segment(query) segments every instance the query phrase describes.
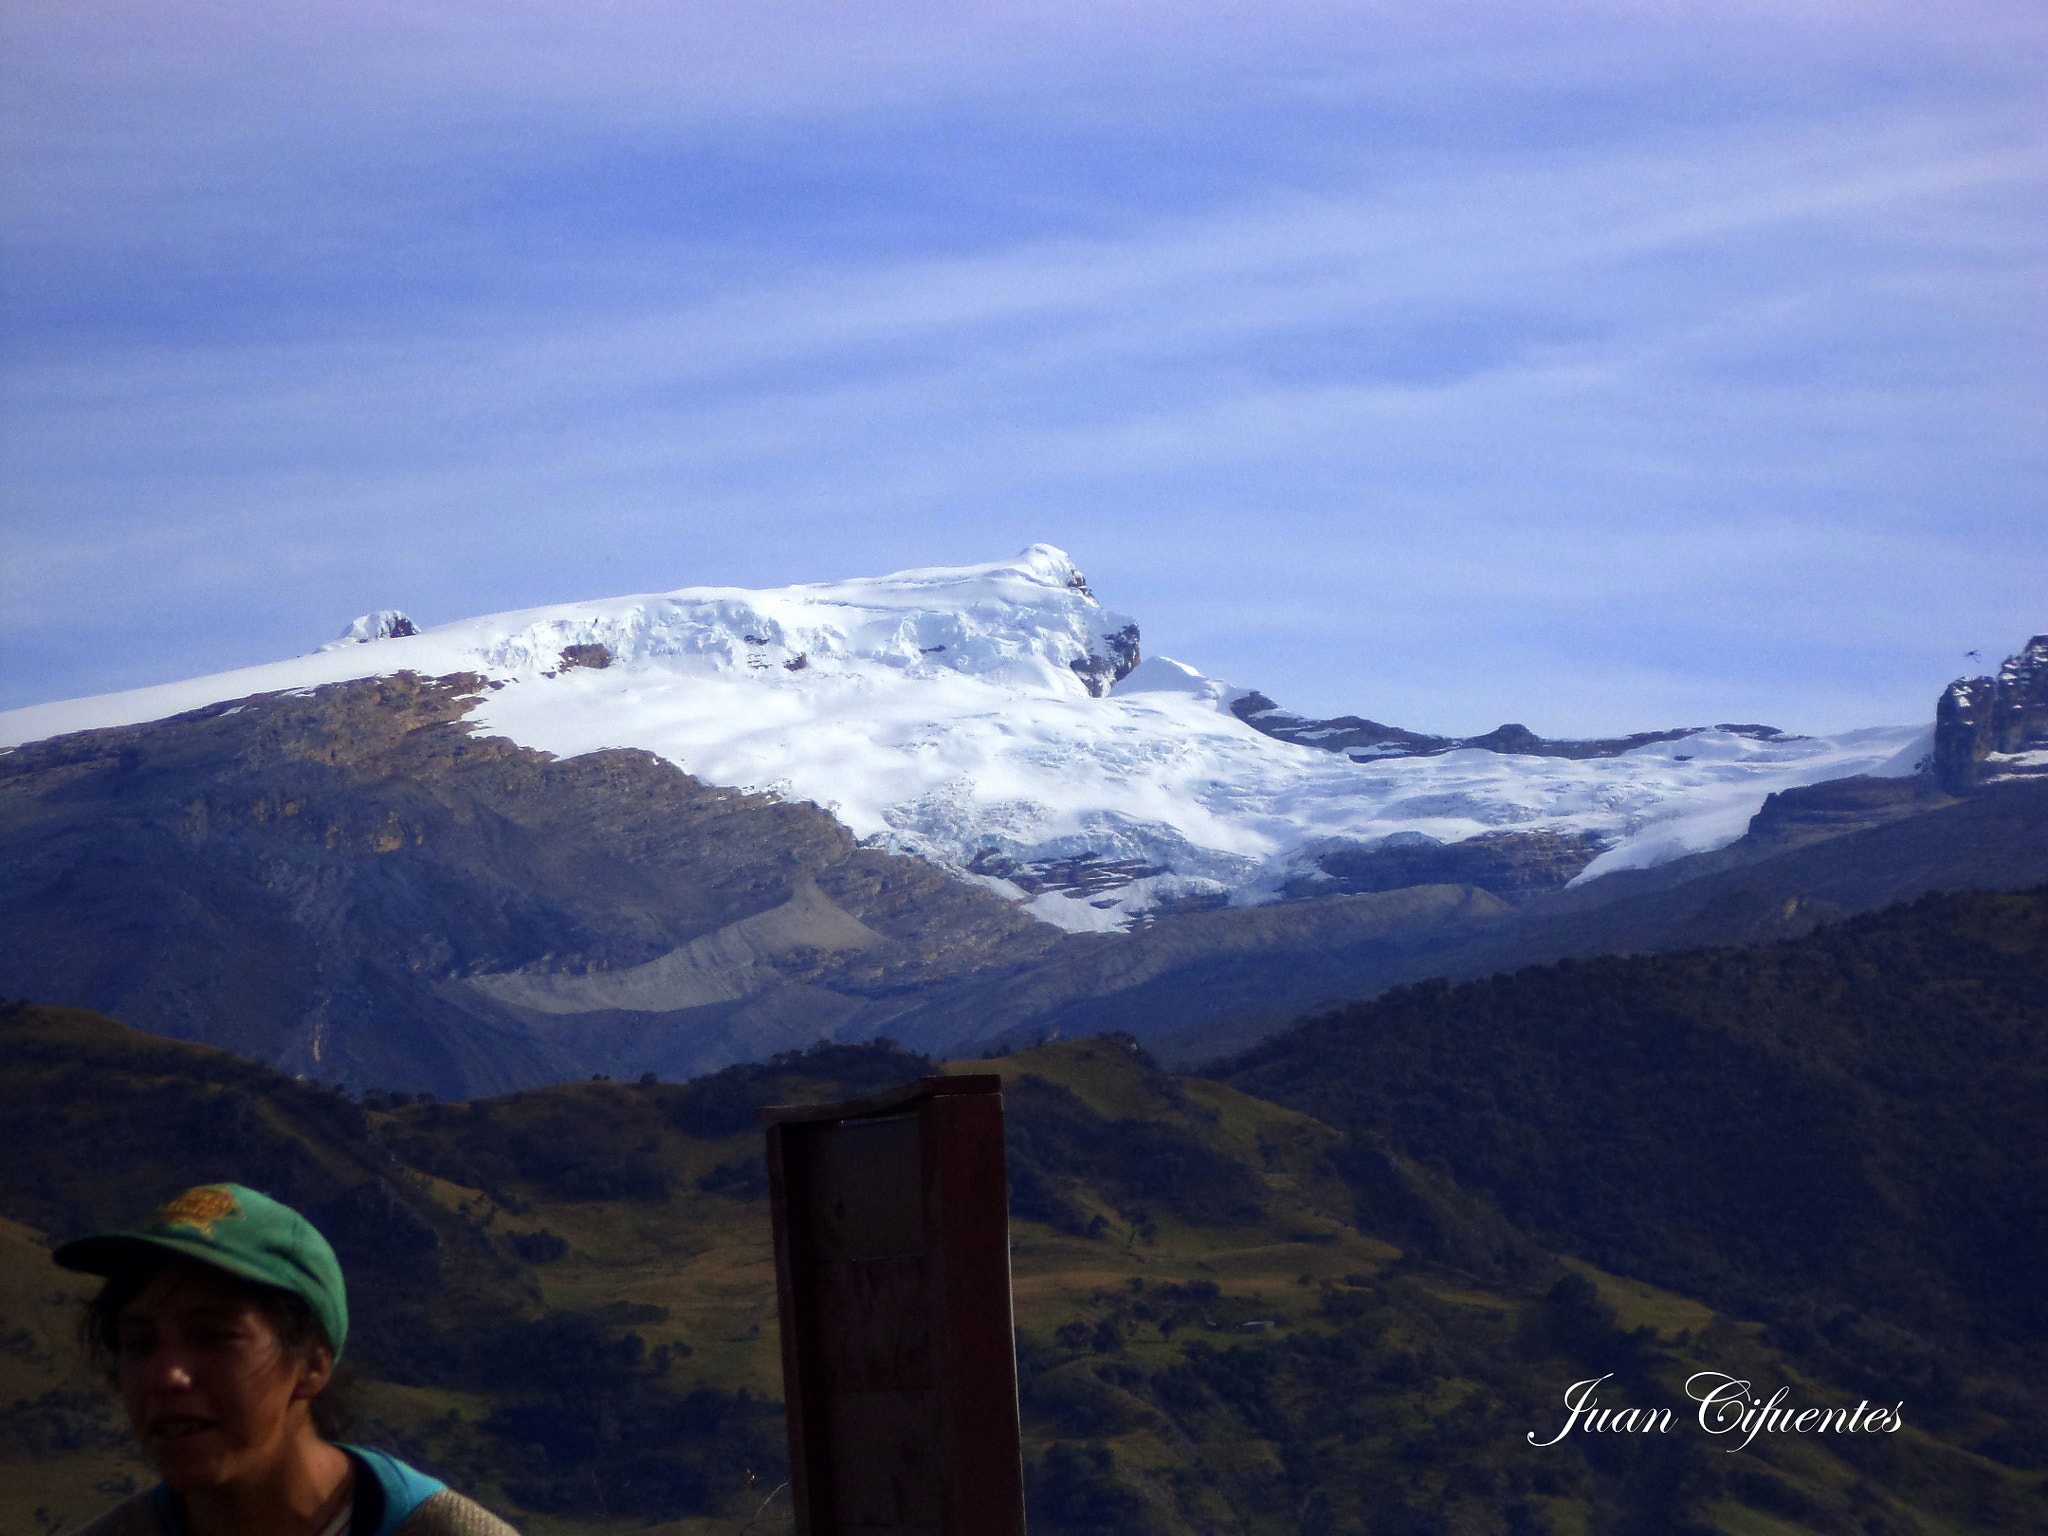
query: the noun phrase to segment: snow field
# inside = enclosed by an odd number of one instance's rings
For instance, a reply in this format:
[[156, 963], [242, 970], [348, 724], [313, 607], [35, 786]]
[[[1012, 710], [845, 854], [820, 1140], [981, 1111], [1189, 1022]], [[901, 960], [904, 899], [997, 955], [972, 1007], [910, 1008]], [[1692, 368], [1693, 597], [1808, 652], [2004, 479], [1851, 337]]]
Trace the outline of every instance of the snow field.
[[[364, 642], [346, 636], [308, 657], [132, 692], [0, 714], [0, 744], [147, 720], [240, 696], [397, 672], [479, 671], [506, 685], [485, 695], [472, 715], [482, 730], [564, 757], [615, 746], [650, 750], [707, 782], [816, 801], [861, 837], [960, 871], [985, 852], [1021, 865], [1084, 856], [1137, 861], [1164, 871], [1085, 900], [1044, 891], [1026, 909], [1071, 930], [1115, 930], [1161, 897], [1215, 891], [1242, 905], [1267, 900], [1329, 848], [1409, 834], [1450, 842], [1497, 830], [1594, 832], [1610, 844], [1581, 880], [1726, 844], [1774, 790], [1857, 773], [1907, 774], [1925, 749], [1925, 727], [1876, 728], [1829, 738], [1763, 740], [1713, 731], [1599, 760], [1515, 757], [1474, 749], [1369, 763], [1260, 735], [1228, 712], [1243, 691], [1164, 657], [1146, 659], [1105, 698], [1095, 698], [1070, 663], [1114, 654], [1108, 640], [1131, 621], [1096, 604], [1063, 551], [1035, 544], [1013, 561], [763, 591], [711, 587], [522, 611]], [[612, 663], [564, 667], [565, 648], [603, 645]], [[983, 881], [1017, 899], [1026, 893], [1005, 881]]]

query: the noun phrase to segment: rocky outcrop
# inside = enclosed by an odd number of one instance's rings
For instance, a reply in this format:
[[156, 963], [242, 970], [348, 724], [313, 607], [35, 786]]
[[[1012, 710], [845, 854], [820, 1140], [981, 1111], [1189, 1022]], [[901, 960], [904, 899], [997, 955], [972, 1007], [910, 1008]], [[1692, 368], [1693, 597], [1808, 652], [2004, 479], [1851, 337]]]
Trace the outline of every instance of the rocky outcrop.
[[1031, 896], [1050, 891], [1078, 899], [1090, 899], [1121, 888], [1137, 880], [1168, 873], [1164, 867], [1130, 859], [1108, 859], [1093, 853], [1030, 862], [1010, 859], [990, 849], [982, 849], [967, 866], [969, 874], [1006, 880]]
[[380, 639], [408, 637], [420, 633], [413, 621], [400, 610], [381, 610], [355, 618], [328, 648], [353, 643], [369, 643]]
[[559, 652], [558, 669], [564, 671], [580, 667], [598, 670], [606, 669], [612, 665], [614, 658], [609, 648], [602, 643], [583, 643], [566, 646]]
[[1542, 739], [1521, 724], [1506, 723], [1483, 735], [1462, 738], [1416, 733], [1357, 716], [1310, 719], [1287, 711], [1256, 690], [1231, 703], [1231, 712], [1258, 732], [1278, 740], [1345, 754], [1358, 763], [1390, 758], [1435, 756], [1455, 750], [1473, 748], [1505, 754], [1554, 757], [1578, 760], [1617, 756], [1649, 744], [1679, 740], [1711, 730], [1763, 740], [1782, 739], [1785, 733], [1766, 725], [1729, 723], [1636, 733], [1621, 738]]
[[1956, 795], [1997, 779], [2048, 774], [2048, 635], [2036, 635], [2021, 652], [2005, 660], [1998, 675], [1959, 679], [1946, 688], [1937, 705], [1934, 770], [1944, 790]]
[[1748, 825], [1744, 843], [1754, 849], [1787, 849], [1899, 821], [1954, 803], [1929, 774], [1894, 777], [1855, 776], [1771, 793]]
[[1286, 710], [1261, 693], [1254, 690], [1230, 704], [1232, 714], [1252, 728], [1274, 739], [1348, 754], [1362, 762], [1382, 757], [1435, 755], [1456, 745], [1452, 738], [1419, 734], [1353, 715], [1315, 721]]
[[1283, 894], [1296, 899], [1397, 890], [1407, 887], [1438, 884], [1472, 886], [1518, 905], [1544, 892], [1562, 888], [1603, 850], [1603, 841], [1596, 833], [1495, 832], [1448, 844], [1420, 834], [1398, 834], [1375, 846], [1341, 848], [1323, 854], [1316, 863], [1317, 875], [1290, 883]]
[[1092, 696], [1103, 697], [1139, 664], [1141, 657], [1139, 629], [1134, 622], [1100, 637], [1105, 655], [1092, 650], [1086, 656], [1069, 662], [1069, 666], [1083, 681]]

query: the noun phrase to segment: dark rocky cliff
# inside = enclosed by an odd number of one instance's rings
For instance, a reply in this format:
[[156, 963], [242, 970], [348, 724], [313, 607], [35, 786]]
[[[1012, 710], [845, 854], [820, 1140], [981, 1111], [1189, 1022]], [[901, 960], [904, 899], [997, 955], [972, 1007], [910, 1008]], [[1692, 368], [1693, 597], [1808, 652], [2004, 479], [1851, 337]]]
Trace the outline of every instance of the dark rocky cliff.
[[[1710, 729], [1702, 726], [1636, 733], [1621, 738], [1553, 739], [1539, 737], [1522, 724], [1506, 723], [1483, 735], [1461, 738], [1413, 732], [1354, 715], [1313, 720], [1286, 710], [1256, 690], [1233, 702], [1231, 712], [1252, 728], [1275, 739], [1345, 754], [1358, 763], [1398, 757], [1434, 756], [1459, 749], [1481, 749], [1509, 755], [1546, 756], [1580, 760], [1615, 756], [1652, 743], [1680, 740]], [[1783, 737], [1783, 731], [1761, 724], [1720, 724], [1710, 728], [1764, 740]]]
[[2048, 773], [2048, 635], [2036, 635], [2019, 654], [2006, 659], [1996, 677], [1983, 676], [1956, 680], [1943, 692], [1937, 707], [1934, 767], [1944, 789], [1958, 794], [1991, 779]]
[[1092, 696], [1102, 697], [1137, 666], [1142, 658], [1139, 628], [1134, 622], [1100, 637], [1107, 656], [1093, 650], [1085, 657], [1071, 661], [1068, 665], [1084, 683]]

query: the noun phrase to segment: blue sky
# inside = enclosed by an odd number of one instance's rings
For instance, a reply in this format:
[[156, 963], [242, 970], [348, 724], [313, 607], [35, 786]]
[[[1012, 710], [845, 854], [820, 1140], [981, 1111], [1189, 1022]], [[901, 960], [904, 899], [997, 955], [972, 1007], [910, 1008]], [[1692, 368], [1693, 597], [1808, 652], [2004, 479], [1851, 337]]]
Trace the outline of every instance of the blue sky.
[[2046, 11], [2027, 3], [1181, 3], [605, 4], [16, 0], [0, 27], [5, 173], [0, 707], [129, 687], [300, 653], [366, 610], [395, 605], [426, 624], [524, 605], [699, 584], [770, 585], [1003, 557], [1038, 539], [1062, 545], [1160, 651], [1303, 708], [1457, 732], [1515, 720], [1556, 735], [1747, 719], [1815, 730], [1925, 718], [1942, 683], [2048, 629], [2048, 523], [2042, 495]]

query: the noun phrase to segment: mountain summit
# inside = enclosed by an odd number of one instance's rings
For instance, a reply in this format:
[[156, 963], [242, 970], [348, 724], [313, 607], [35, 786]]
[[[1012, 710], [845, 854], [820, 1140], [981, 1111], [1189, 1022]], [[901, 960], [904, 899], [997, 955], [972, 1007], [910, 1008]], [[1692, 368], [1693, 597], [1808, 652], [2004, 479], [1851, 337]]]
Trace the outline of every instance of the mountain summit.
[[1141, 659], [1138, 623], [1103, 606], [1066, 552], [1036, 543], [1008, 561], [764, 590], [706, 587], [522, 610], [422, 629], [394, 609], [365, 616], [313, 655], [159, 687], [0, 714], [0, 745], [149, 721], [234, 700], [377, 676], [477, 674], [487, 687], [467, 718], [473, 729], [567, 759], [609, 747], [649, 750], [707, 784], [814, 801], [870, 846], [923, 858], [1069, 931], [1118, 931], [1150, 914], [1373, 888], [1356, 865], [1383, 853], [1419, 870], [1429, 849], [1471, 844], [1488, 861], [1530, 866], [1546, 885], [1657, 863], [1733, 841], [1770, 793], [1851, 774], [1906, 775], [1928, 749], [1925, 729], [1895, 726], [1814, 739], [1751, 726], [1687, 727], [1597, 743], [1548, 743], [1516, 726], [1471, 740], [1424, 736], [1353, 717], [1315, 723], [1167, 657]]

